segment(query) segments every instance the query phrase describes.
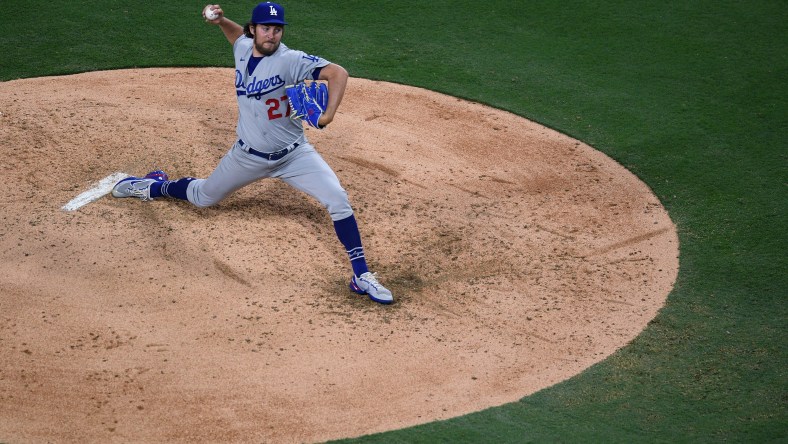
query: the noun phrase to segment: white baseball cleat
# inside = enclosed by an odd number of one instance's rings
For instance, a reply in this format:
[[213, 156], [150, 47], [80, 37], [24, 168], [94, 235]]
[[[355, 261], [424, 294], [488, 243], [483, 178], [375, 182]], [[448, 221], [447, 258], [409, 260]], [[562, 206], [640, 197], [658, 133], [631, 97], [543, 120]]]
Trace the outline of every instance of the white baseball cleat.
[[151, 178], [144, 178], [130, 177], [120, 181], [113, 187], [112, 192], [113, 197], [119, 198], [136, 197], [142, 199], [143, 201], [152, 200], [150, 196], [150, 185], [157, 181]]
[[391, 291], [386, 288], [378, 282], [375, 273], [367, 272], [359, 276], [353, 276], [349, 285], [350, 289], [356, 293], [361, 294], [366, 294], [373, 301], [383, 304], [391, 304], [394, 300]]

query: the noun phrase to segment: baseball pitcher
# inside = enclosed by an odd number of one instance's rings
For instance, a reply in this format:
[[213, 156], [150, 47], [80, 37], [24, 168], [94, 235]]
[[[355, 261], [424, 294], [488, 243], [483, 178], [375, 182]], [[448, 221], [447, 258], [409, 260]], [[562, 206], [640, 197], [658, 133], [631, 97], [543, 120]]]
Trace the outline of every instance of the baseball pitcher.
[[149, 200], [164, 196], [188, 201], [201, 208], [214, 205], [238, 189], [263, 178], [277, 178], [314, 197], [329, 211], [337, 236], [347, 251], [353, 271], [349, 286], [352, 291], [366, 295], [375, 302], [389, 304], [393, 302], [392, 293], [378, 282], [375, 274], [368, 270], [358, 227], [348, 196], [334, 172], [306, 138], [303, 123], [322, 129], [333, 121], [345, 91], [348, 75], [345, 69], [320, 57], [291, 49], [281, 42], [286, 24], [283, 6], [267, 1], [254, 7], [250, 21], [243, 27], [225, 17], [220, 5], [208, 5], [202, 10], [206, 22], [218, 26], [232, 46], [235, 62], [235, 87], [239, 111], [237, 138], [209, 177], [202, 179], [187, 177], [171, 181], [163, 171], [154, 171], [141, 178], [131, 176], [117, 183], [111, 193], [116, 198], [134, 197]]

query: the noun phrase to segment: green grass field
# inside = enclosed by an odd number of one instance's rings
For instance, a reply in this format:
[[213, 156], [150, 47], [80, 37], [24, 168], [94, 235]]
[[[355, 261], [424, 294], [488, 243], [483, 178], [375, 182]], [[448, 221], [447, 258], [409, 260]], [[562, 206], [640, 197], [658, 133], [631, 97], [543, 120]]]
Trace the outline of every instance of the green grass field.
[[[611, 357], [574, 378], [513, 403], [450, 420], [358, 439], [367, 442], [788, 442], [788, 306], [786, 274], [788, 183], [788, 5], [785, 1], [725, 1], [653, 2], [644, 0], [569, 3], [557, 1], [457, 1], [365, 2], [282, 1], [290, 23], [284, 41], [290, 46], [323, 56], [346, 67], [351, 75], [415, 85], [477, 101], [514, 112], [589, 143], [629, 168], [654, 190], [678, 225], [681, 247], [679, 278], [665, 308], [637, 339]], [[219, 31], [201, 22], [199, 1], [94, 1], [52, 2], [16, 0], [0, 31], [0, 80], [130, 67], [165, 66], [231, 66], [232, 54]], [[229, 18], [245, 22], [255, 2], [230, 2], [222, 4]]]

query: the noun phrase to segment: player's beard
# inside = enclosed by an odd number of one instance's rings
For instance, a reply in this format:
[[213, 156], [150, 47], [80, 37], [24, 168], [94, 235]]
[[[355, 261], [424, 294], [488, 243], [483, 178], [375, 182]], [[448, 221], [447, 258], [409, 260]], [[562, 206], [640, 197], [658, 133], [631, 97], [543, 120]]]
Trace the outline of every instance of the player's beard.
[[[264, 42], [260, 44], [255, 43], [255, 47], [257, 51], [264, 56], [269, 56], [275, 53], [279, 49], [280, 42]], [[265, 45], [266, 43], [270, 43], [270, 45]]]

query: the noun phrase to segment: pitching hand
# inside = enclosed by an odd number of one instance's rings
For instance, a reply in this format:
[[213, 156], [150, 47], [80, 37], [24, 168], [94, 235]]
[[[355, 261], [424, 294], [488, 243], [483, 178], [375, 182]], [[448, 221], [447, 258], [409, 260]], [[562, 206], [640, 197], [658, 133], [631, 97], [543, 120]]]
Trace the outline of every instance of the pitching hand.
[[207, 23], [218, 24], [223, 17], [223, 11], [218, 4], [209, 4], [204, 7], [202, 14], [205, 19]]

